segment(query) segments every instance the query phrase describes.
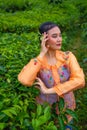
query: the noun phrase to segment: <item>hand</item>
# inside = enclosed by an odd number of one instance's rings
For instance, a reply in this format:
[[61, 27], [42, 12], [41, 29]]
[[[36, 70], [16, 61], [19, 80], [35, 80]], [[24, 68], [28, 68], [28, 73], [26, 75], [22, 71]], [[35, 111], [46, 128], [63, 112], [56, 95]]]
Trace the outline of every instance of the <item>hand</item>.
[[37, 88], [43, 93], [46, 94], [48, 89], [47, 87], [46, 89], [46, 87], [41, 79], [37, 77], [36, 79], [37, 81], [33, 84], [38, 86], [34, 86]]
[[41, 47], [41, 51], [40, 55], [43, 55], [44, 56], [47, 52], [49, 48], [49, 45], [46, 45], [49, 38], [48, 39], [48, 35], [45, 31], [42, 38]]

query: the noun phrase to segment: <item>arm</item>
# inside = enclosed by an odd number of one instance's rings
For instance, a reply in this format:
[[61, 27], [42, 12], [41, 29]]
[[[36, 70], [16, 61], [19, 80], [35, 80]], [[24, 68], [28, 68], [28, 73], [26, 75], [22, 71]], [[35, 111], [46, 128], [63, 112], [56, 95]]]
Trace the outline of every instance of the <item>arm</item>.
[[67, 81], [63, 83], [59, 83], [58, 85], [54, 86], [54, 89], [57, 94], [61, 96], [62, 95], [70, 91], [72, 91], [79, 88], [84, 87], [85, 83], [85, 80], [83, 71], [80, 67], [75, 56], [70, 52], [69, 57], [69, 64], [70, 72], [71, 72], [69, 81]]
[[18, 76], [18, 80], [24, 85], [28, 86], [32, 86], [33, 83], [37, 75], [37, 74], [39, 71], [41, 67], [42, 61], [45, 59], [43, 59], [45, 54], [47, 53], [48, 49], [45, 44], [46, 44], [46, 42], [48, 39], [46, 32], [45, 34], [44, 32], [42, 41], [41, 46], [41, 51], [39, 55], [36, 59], [33, 59], [25, 66], [24, 67], [21, 71]]
[[39, 81], [34, 84], [41, 86], [40, 87], [40, 91], [41, 89], [42, 93], [47, 94], [52, 94], [56, 93], [60, 96], [61, 96], [66, 93], [68, 92], [84, 86], [85, 84], [84, 74], [82, 69], [80, 67], [75, 57], [72, 53], [70, 53], [69, 64], [69, 66], [71, 73], [69, 81], [67, 81], [63, 83], [57, 83], [59, 84], [51, 88], [47, 88], [43, 82], [40, 78], [35, 78]]
[[40, 60], [41, 60], [39, 57], [35, 59], [31, 59], [29, 63], [25, 66], [24, 67], [21, 71], [18, 76], [18, 79], [23, 85], [28, 86], [32, 86], [33, 83], [37, 75], [37, 74], [39, 71], [41, 67], [41, 63]]

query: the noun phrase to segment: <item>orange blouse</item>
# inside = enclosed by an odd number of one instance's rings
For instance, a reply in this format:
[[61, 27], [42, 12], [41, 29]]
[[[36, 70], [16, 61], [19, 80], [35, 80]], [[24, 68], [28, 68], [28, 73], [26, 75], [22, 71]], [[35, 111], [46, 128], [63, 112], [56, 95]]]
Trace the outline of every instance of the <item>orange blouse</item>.
[[[42, 67], [44, 68], [51, 69], [52, 71], [53, 76], [56, 83], [57, 84], [53, 86], [56, 93], [60, 96], [66, 93], [74, 90], [85, 86], [85, 81], [84, 74], [82, 68], [81, 69], [78, 63], [76, 58], [72, 52], [66, 52], [60, 51], [56, 51], [56, 55], [57, 61], [56, 65], [49, 65], [45, 56], [44, 57], [42, 60], [38, 55], [37, 58], [33, 59], [31, 59], [29, 63], [25, 66], [24, 67], [21, 71], [18, 76], [18, 79], [23, 85], [28, 86], [32, 86], [32, 84], [33, 84], [38, 73]], [[67, 64], [68, 68], [70, 71], [70, 77], [68, 81], [61, 83], [60, 80], [57, 70], [60, 66], [65, 65], [63, 64]]]
[[[74, 56], [72, 52], [68, 52], [56, 51], [56, 55], [57, 63], [54, 65], [49, 65], [47, 61], [47, 59], [44, 55], [44, 58], [42, 59], [38, 56], [37, 58], [33, 59], [31, 59], [29, 63], [25, 66], [24, 67], [21, 71], [18, 76], [18, 79], [23, 85], [28, 86], [32, 86], [35, 80], [35, 79], [38, 75], [38, 73], [42, 72], [43, 69], [45, 73], [48, 73], [47, 75], [42, 77], [42, 78], [44, 77], [46, 81], [48, 79], [46, 78], [51, 79], [47, 81], [48, 85], [48, 89], [49, 88], [49, 84], [51, 84], [51, 88], [52, 86], [56, 94], [51, 95], [50, 93], [49, 96], [46, 94], [38, 95], [40, 96], [36, 98], [37, 102], [41, 104], [42, 103], [45, 101], [46, 101], [52, 104], [52, 102], [56, 102], [57, 100], [57, 96], [62, 96], [64, 99], [66, 105], [64, 106], [70, 109], [74, 110], [76, 106], [75, 102], [75, 98], [73, 93], [74, 92], [72, 91], [85, 86], [85, 80], [83, 71], [80, 67], [77, 61], [75, 56]], [[69, 74], [69, 79], [67, 75], [67, 74], [66, 65], [70, 73]], [[68, 115], [68, 120], [69, 122], [72, 118], [72, 117]], [[49, 78], [45, 76], [48, 76], [49, 72], [51, 72], [51, 76]], [[62, 75], [61, 75], [63, 72], [64, 69], [65, 77]], [[64, 82], [61, 82], [61, 78], [62, 80]], [[43, 98], [40, 97], [42, 96]], [[42, 100], [43, 99], [45, 100]]]

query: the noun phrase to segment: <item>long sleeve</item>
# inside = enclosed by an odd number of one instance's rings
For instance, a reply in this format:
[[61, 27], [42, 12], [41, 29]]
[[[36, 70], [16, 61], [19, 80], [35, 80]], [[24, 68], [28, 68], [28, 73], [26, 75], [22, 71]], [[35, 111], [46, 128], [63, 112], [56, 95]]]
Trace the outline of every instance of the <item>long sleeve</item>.
[[85, 81], [84, 74], [82, 68], [80, 68], [80, 67], [75, 56], [70, 52], [69, 56], [69, 60], [68, 58], [69, 62], [68, 64], [70, 71], [70, 79], [67, 81], [63, 83], [59, 83], [58, 85], [54, 86], [54, 89], [56, 93], [60, 96], [70, 91], [73, 91], [74, 90], [85, 86]]
[[23, 68], [19, 74], [18, 77], [18, 79], [23, 85], [28, 86], [32, 86], [33, 83], [37, 75], [37, 74], [39, 71], [41, 67], [41, 63], [39, 59], [38, 61], [37, 57], [36, 59], [31, 59], [29, 63], [23, 67]]

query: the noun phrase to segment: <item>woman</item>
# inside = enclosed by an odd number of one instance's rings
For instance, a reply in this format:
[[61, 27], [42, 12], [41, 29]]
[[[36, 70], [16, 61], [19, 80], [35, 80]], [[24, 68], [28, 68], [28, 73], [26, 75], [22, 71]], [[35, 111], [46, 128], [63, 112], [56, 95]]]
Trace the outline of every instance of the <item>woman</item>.
[[[36, 87], [40, 89], [41, 93], [37, 98], [36, 96], [36, 101], [41, 104], [45, 103], [43, 102], [47, 102], [50, 104], [56, 103], [58, 100], [58, 98], [59, 96], [64, 98], [66, 106], [67, 107], [70, 109], [74, 110], [76, 106], [75, 104], [75, 100], [74, 96], [73, 91], [79, 88], [84, 87], [85, 83], [83, 70], [80, 67], [75, 57], [72, 52], [69, 51], [65, 52], [61, 51], [62, 42], [62, 38], [60, 29], [59, 28], [55, 23], [50, 22], [46, 22], [42, 24], [39, 29], [40, 34], [43, 36], [41, 40], [41, 49], [40, 53], [36, 58], [32, 59], [31, 60], [22, 70], [19, 74], [18, 77], [18, 79], [23, 85], [28, 86], [32, 86], [33, 84], [33, 82], [36, 86]], [[68, 116], [68, 121], [71, 121], [72, 117], [70, 116]], [[34, 83], [34, 80], [35, 81], [37, 82]]]

